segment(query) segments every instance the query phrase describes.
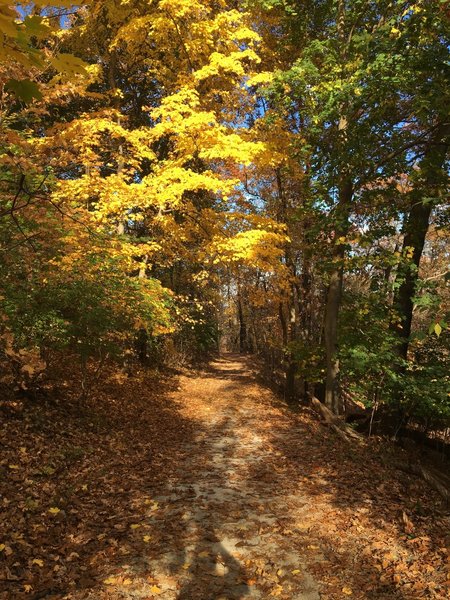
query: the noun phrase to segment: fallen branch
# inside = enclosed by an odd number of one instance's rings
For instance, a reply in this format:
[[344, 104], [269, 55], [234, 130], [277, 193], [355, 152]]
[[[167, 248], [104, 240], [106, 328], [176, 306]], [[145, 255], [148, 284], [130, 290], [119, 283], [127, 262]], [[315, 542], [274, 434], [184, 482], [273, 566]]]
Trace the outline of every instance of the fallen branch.
[[363, 437], [348, 426], [345, 423], [339, 416], [335, 415], [322, 403], [315, 397], [311, 397], [311, 405], [322, 418], [326, 425], [327, 425], [342, 439], [348, 443], [352, 438], [353, 440], [362, 441]]
[[425, 467], [420, 463], [402, 463], [395, 461], [393, 466], [406, 473], [417, 475], [425, 481], [449, 503], [450, 497], [450, 480], [443, 475], [438, 475], [430, 470], [429, 468]]

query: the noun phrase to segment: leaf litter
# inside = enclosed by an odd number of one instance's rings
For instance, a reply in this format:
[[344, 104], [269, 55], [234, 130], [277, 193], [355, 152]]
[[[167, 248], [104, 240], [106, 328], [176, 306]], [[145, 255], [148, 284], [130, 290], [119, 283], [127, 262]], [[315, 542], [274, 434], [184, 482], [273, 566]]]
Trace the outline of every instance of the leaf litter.
[[0, 598], [88, 599], [149, 598], [196, 600], [245, 598], [364, 599], [448, 598], [449, 514], [438, 497], [421, 482], [386, 466], [380, 441], [374, 440], [353, 448], [323, 429], [307, 409], [293, 413], [258, 381], [251, 360], [230, 356], [213, 361], [205, 371], [157, 377], [144, 371], [128, 378], [126, 385], [118, 384], [112, 371], [90, 405], [79, 406], [70, 384], [59, 397], [53, 393], [38, 403], [26, 405], [17, 417], [2, 421], [0, 572]]

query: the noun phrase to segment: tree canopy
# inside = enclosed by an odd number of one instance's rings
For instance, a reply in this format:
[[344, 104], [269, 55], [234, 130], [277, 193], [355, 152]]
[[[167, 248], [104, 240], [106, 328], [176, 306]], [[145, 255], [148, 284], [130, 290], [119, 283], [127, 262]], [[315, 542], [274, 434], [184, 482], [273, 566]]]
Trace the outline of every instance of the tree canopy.
[[449, 427], [448, 372], [448, 259], [446, 202], [449, 140], [448, 2], [441, 1], [250, 0], [239, 3], [222, 0], [96, 1], [74, 4], [69, 0], [26, 3], [0, 2], [1, 111], [0, 202], [2, 348], [18, 386], [30, 386], [61, 354], [77, 355], [83, 372], [91, 362], [139, 360], [153, 364], [195, 358], [220, 347], [259, 353], [290, 400], [319, 396], [335, 414], [347, 410], [347, 398], [372, 409], [383, 407], [401, 424], [411, 419], [428, 429]]

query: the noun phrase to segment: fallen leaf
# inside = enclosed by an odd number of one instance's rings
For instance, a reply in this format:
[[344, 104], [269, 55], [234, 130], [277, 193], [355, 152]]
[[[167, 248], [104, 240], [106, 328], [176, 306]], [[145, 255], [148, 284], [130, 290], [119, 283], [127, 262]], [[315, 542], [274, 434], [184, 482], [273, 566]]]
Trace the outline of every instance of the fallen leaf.
[[283, 591], [283, 587], [280, 585], [276, 585], [271, 591], [270, 595], [276, 597], [280, 595]]
[[409, 534], [414, 532], [415, 527], [414, 526], [414, 525], [405, 512], [403, 510], [402, 517], [405, 527], [405, 532]]
[[143, 536], [143, 540], [146, 544], [147, 543], [151, 540], [151, 536], [147, 535], [145, 535]]
[[8, 467], [9, 465], [9, 469], [15, 470], [19, 469], [19, 466], [14, 464], [9, 464]]
[[135, 530], [141, 527], [141, 525], [139, 524], [131, 524], [130, 527], [132, 530]]
[[132, 584], [132, 579], [126, 577], [118, 576], [111, 576], [106, 579], [102, 582], [108, 585], [122, 585], [127, 586]]
[[347, 587], [343, 587], [342, 589], [342, 593], [349, 596], [353, 594], [353, 590]]
[[207, 551], [203, 551], [198, 554], [198, 556], [201, 558], [205, 558], [209, 556], [211, 554]]
[[42, 568], [44, 565], [44, 561], [41, 559], [33, 559], [32, 564], [35, 564]]
[[13, 552], [13, 551], [10, 546], [7, 545], [3, 543], [1, 544], [0, 545], [0, 552], [4, 552], [6, 556], [10, 556]]
[[153, 594], [159, 595], [162, 591], [158, 586], [155, 585], [150, 588], [150, 592]]
[[59, 508], [57, 507], [52, 507], [47, 511], [50, 513], [55, 515], [59, 513], [60, 512], [61, 512]]

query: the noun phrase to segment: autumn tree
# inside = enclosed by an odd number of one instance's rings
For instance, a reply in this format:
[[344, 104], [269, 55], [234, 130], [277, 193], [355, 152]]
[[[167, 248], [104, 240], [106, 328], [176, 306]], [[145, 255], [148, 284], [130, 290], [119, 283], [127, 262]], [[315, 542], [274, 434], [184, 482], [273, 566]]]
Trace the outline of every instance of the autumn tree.
[[[164, 2], [154, 6], [113, 2], [92, 4], [74, 11], [66, 28], [52, 33], [47, 43], [58, 48], [58, 60], [66, 67], [58, 73], [51, 59], [49, 68], [32, 74], [39, 91], [34, 102], [20, 107], [13, 119], [27, 127], [23, 148], [34, 158], [23, 170], [39, 169], [45, 176], [45, 189], [39, 198], [62, 220], [58, 249], [50, 249], [51, 266], [58, 275], [53, 285], [72, 287], [80, 273], [84, 283], [76, 292], [86, 303], [75, 302], [75, 296], [44, 294], [43, 306], [56, 311], [50, 299], [81, 308], [60, 317], [78, 326], [76, 337], [81, 350], [85, 341], [93, 340], [91, 327], [80, 325], [87, 319], [91, 325], [102, 323], [91, 300], [104, 304], [104, 317], [113, 313], [93, 288], [104, 277], [113, 277], [103, 288], [116, 309], [118, 321], [111, 320], [104, 333], [115, 336], [119, 322], [127, 340], [138, 327], [140, 340], [176, 329], [186, 342], [186, 332], [195, 337], [202, 348], [214, 343], [214, 311], [211, 307], [215, 292], [207, 284], [219, 264], [267, 254], [267, 243], [275, 247], [282, 237], [236, 210], [239, 201], [242, 167], [264, 152], [264, 144], [249, 138], [247, 128], [242, 126], [242, 114], [253, 101], [244, 84], [259, 60], [256, 50], [258, 35], [246, 25], [246, 14], [224, 4]], [[153, 309], [153, 317], [135, 313], [139, 303], [122, 290], [120, 284], [141, 290]], [[130, 311], [131, 320], [122, 318], [121, 308]], [[48, 274], [38, 271], [48, 288]], [[169, 303], [175, 305], [169, 318], [167, 311]], [[114, 301], [116, 290], [124, 300]], [[170, 294], [158, 282], [173, 290]]]
[[7, 259], [3, 265], [5, 332], [14, 331], [15, 345], [76, 348], [83, 360], [136, 350], [143, 361], [167, 353], [170, 345], [191, 358], [217, 346], [221, 326], [236, 349], [261, 353], [284, 382], [285, 396], [292, 400], [318, 394], [333, 412], [342, 412], [348, 393], [371, 405], [385, 402], [410, 407], [445, 352], [446, 318], [442, 310], [444, 268], [422, 277], [430, 229], [437, 240], [444, 225], [443, 206], [448, 165], [447, 54], [448, 21], [442, 3], [326, 0], [322, 2], [253, 0], [239, 6], [225, 2], [166, 0], [156, 3], [106, 1], [72, 7], [65, 1], [1, 7], [3, 68], [2, 117], [2, 241]]
[[[407, 312], [411, 313], [413, 292], [410, 283], [401, 284], [403, 273], [409, 273], [404, 281], [410, 281], [417, 269], [402, 266], [420, 253], [420, 240], [415, 242], [416, 249], [411, 257], [406, 248], [400, 253], [397, 234], [404, 216], [408, 214], [407, 197], [400, 188], [406, 176], [417, 182], [413, 193], [421, 195], [417, 168], [427, 147], [442, 159], [434, 168], [435, 177], [444, 177], [443, 162], [448, 146], [441, 131], [446, 117], [440, 117], [440, 108], [445, 106], [446, 88], [443, 66], [447, 50], [442, 42], [447, 25], [439, 3], [410, 3], [401, 5], [367, 2], [288, 3], [269, 2], [257, 5], [265, 11], [263, 18], [255, 9], [255, 22], [266, 43], [265, 64], [275, 72], [273, 82], [262, 95], [262, 109], [257, 116], [268, 132], [274, 132], [280, 119], [293, 138], [288, 145], [283, 139], [284, 155], [298, 162], [297, 174], [284, 163], [278, 173], [273, 172], [271, 196], [280, 213], [287, 200], [278, 192], [282, 189], [292, 209], [286, 221], [292, 242], [290, 252], [298, 245], [299, 250], [292, 269], [294, 285], [292, 296], [299, 295], [298, 310], [305, 320], [311, 296], [300, 284], [310, 281], [312, 264], [316, 281], [324, 283], [322, 304], [318, 289], [317, 302], [323, 307], [315, 316], [319, 321], [319, 332], [315, 337], [325, 350], [325, 401], [336, 413], [343, 406], [339, 396], [339, 338], [341, 347], [346, 344], [339, 327], [343, 286], [356, 262], [355, 253], [365, 246], [373, 249], [366, 254], [369, 266], [374, 260], [374, 245], [379, 247], [377, 261], [381, 280], [388, 273], [382, 301], [384, 306], [383, 321], [396, 320], [391, 305], [393, 296], [389, 285], [403, 290], [394, 295], [409, 297]], [[392, 354], [397, 343], [384, 325], [385, 334], [390, 338], [390, 361], [402, 362]], [[286, 332], [286, 317], [281, 316], [281, 331]], [[429, 100], [431, 88], [435, 90], [435, 104]], [[416, 200], [414, 212], [423, 212]], [[323, 337], [319, 333], [323, 317]], [[282, 335], [286, 347], [287, 334]], [[300, 338], [300, 329], [293, 337]]]

